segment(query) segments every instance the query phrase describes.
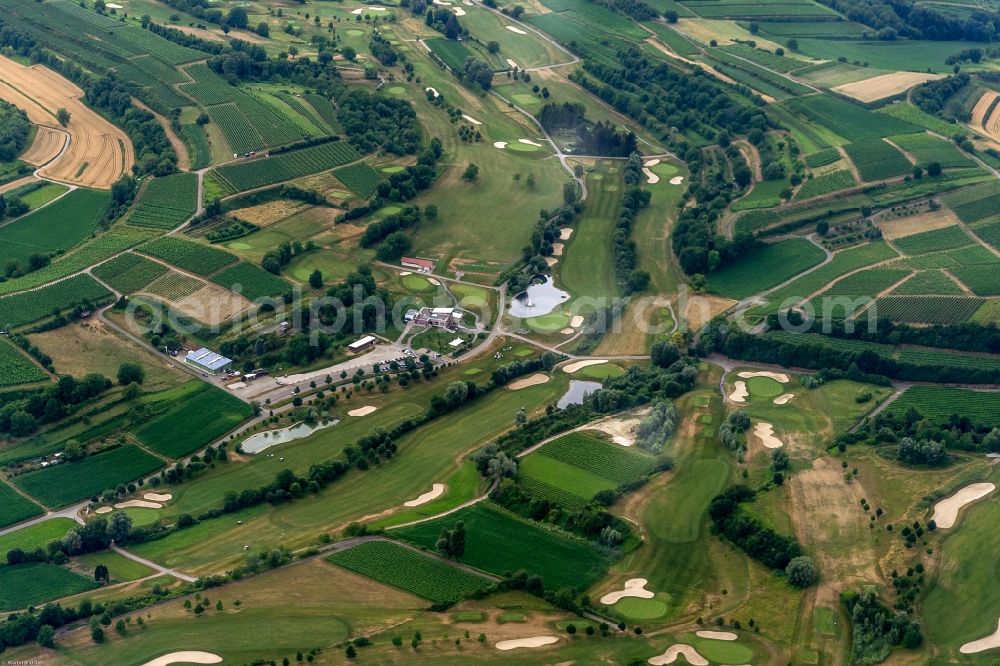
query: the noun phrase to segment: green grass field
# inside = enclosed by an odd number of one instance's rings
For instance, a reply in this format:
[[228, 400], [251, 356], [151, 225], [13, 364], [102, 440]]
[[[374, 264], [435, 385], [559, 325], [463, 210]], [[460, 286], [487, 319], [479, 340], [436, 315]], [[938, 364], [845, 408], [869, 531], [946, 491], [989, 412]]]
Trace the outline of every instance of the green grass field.
[[110, 201], [109, 194], [105, 191], [80, 188], [69, 193], [58, 200], [12, 223], [0, 228], [0, 266], [12, 260], [22, 261], [33, 253], [49, 254], [56, 251], [66, 250], [79, 243], [96, 231]]
[[203, 384], [200, 389], [183, 400], [171, 406], [167, 412], [146, 423], [135, 431], [136, 436], [152, 449], [171, 457], [181, 457], [209, 444], [253, 415], [250, 406], [222, 390]]
[[489, 503], [484, 502], [437, 520], [409, 527], [393, 529], [390, 534], [424, 548], [433, 549], [442, 528], [450, 528], [459, 520], [464, 521], [466, 533], [466, 552], [461, 562], [491, 573], [500, 575], [505, 571], [525, 570], [541, 577], [547, 590], [567, 587], [586, 588], [603, 574], [607, 566], [605, 557], [583, 542], [514, 517]]
[[130, 559], [114, 551], [105, 550], [89, 553], [73, 559], [74, 563], [92, 573], [98, 565], [102, 564], [107, 567], [113, 582], [132, 581], [154, 574], [154, 570], [140, 563]]
[[23, 496], [5, 482], [0, 481], [0, 527], [5, 527], [45, 513], [41, 507]]
[[91, 496], [159, 469], [164, 464], [161, 460], [132, 445], [125, 445], [106, 452], [90, 456], [76, 462], [67, 463], [18, 476], [12, 481], [23, 491], [50, 507], [60, 507]]
[[776, 243], [764, 245], [739, 259], [736, 263], [731, 264], [709, 275], [709, 285], [712, 292], [732, 298], [740, 299], [777, 285], [818, 264], [824, 259], [825, 255], [822, 249], [805, 239], [791, 239]]
[[49, 541], [62, 539], [77, 523], [73, 519], [57, 517], [16, 531], [0, 537], [0, 566], [6, 565], [5, 554], [12, 549], [20, 549], [26, 552], [33, 551], [38, 548], [45, 549]]
[[385, 541], [371, 541], [328, 556], [327, 560], [348, 569], [436, 602], [456, 601], [486, 586], [489, 579], [471, 573], [396, 543]]
[[991, 427], [1000, 426], [1000, 393], [975, 391], [966, 389], [936, 386], [914, 386], [909, 388], [898, 398], [886, 408], [888, 413], [903, 416], [910, 407], [916, 409], [924, 417], [939, 423], [946, 423], [952, 414], [960, 414]]
[[618, 291], [613, 254], [609, 239], [616, 223], [623, 190], [620, 168], [603, 163], [587, 174], [587, 184], [589, 195], [583, 214], [556, 268], [560, 283], [573, 294], [579, 297], [610, 298], [617, 295]]
[[31, 563], [12, 566], [0, 567], [0, 610], [10, 611], [44, 603], [51, 600], [79, 593], [97, 587], [96, 583], [66, 569], [55, 565], [44, 563]]

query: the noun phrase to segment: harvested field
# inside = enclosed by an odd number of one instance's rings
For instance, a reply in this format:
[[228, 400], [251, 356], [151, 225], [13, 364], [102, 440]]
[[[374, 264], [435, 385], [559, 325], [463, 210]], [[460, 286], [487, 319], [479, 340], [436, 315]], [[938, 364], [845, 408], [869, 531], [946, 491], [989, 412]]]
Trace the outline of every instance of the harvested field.
[[688, 301], [684, 314], [684, 318], [690, 331], [697, 331], [707, 322], [736, 304], [736, 300], [704, 294], [699, 294], [691, 297]]
[[[1000, 95], [1000, 93], [993, 91], [987, 91], [982, 95], [973, 108], [970, 123], [971, 126], [985, 131], [989, 136], [995, 140], [1000, 141], [1000, 134], [996, 125], [999, 116], [995, 111], [995, 102]], [[994, 111], [991, 115], [987, 116], [990, 111]]]
[[54, 111], [64, 107], [71, 115], [67, 128], [71, 143], [63, 155], [40, 170], [40, 175], [59, 181], [107, 190], [122, 174], [130, 172], [134, 161], [133, 149], [127, 134], [82, 103], [83, 91], [54, 72], [40, 65], [27, 67], [0, 55], [0, 97], [24, 110], [33, 123], [61, 131]]
[[219, 286], [207, 283], [195, 291], [172, 299], [161, 293], [152, 292], [159, 284], [176, 276], [186, 280], [195, 280], [172, 272], [150, 285], [151, 289], [139, 293], [153, 296], [185, 315], [205, 324], [219, 323], [224, 322], [247, 311], [253, 304], [247, 299]]
[[45, 126], [38, 126], [33, 143], [20, 157], [21, 160], [35, 166], [41, 166], [49, 163], [59, 154], [65, 144], [68, 135], [64, 131]]
[[260, 226], [266, 226], [285, 219], [307, 207], [304, 203], [282, 199], [236, 210], [229, 214], [234, 218]]
[[895, 72], [835, 87], [835, 91], [866, 103], [875, 101], [903, 93], [914, 86], [930, 80], [941, 78], [942, 75], [916, 72]]
[[943, 208], [936, 211], [930, 211], [917, 215], [898, 218], [894, 218], [879, 222], [878, 226], [887, 240], [893, 240], [925, 232], [939, 229], [955, 225], [958, 221], [954, 213], [947, 209]]

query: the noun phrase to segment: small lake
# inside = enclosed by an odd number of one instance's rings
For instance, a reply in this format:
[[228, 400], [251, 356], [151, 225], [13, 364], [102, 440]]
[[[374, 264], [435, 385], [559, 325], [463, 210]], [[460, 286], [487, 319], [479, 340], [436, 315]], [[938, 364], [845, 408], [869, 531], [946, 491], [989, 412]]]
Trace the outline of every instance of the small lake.
[[527, 318], [545, 315], [551, 313], [555, 308], [569, 299], [570, 295], [566, 292], [555, 287], [551, 276], [547, 276], [544, 281], [530, 286], [522, 293], [514, 297], [509, 310], [511, 315], [520, 318]]
[[327, 420], [311, 424], [303, 422], [286, 428], [257, 433], [243, 441], [241, 448], [244, 453], [251, 454], [256, 454], [274, 446], [304, 438], [319, 430], [336, 425], [339, 420]]
[[562, 396], [557, 403], [557, 408], [562, 409], [570, 405], [581, 404], [588, 395], [602, 388], [602, 383], [594, 381], [571, 380], [568, 390]]

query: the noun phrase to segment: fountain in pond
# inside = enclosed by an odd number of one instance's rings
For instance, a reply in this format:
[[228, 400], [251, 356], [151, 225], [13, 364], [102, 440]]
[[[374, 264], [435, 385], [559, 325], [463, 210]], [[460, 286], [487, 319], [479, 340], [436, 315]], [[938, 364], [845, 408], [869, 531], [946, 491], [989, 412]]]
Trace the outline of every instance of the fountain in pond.
[[543, 281], [534, 282], [522, 293], [515, 296], [511, 303], [509, 311], [511, 315], [520, 318], [527, 318], [545, 315], [550, 313], [571, 297], [568, 293], [555, 287], [551, 276], [545, 276]]

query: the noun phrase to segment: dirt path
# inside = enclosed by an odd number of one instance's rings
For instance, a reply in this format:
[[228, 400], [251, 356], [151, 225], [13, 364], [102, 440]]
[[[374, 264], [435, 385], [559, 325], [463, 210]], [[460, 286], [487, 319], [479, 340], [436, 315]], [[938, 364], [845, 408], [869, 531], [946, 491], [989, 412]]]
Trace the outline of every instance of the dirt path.
[[856, 182], [860, 183], [864, 183], [866, 182], [861, 176], [859, 171], [842, 146], [838, 146], [837, 150], [841, 157], [844, 161]]
[[2, 185], [0, 185], [0, 194], [3, 194], [34, 182], [38, 181], [39, 179], [33, 175], [27, 175]]
[[148, 112], [154, 116], [163, 129], [177, 157], [177, 168], [182, 171], [190, 171], [190, 157], [185, 143], [176, 134], [170, 122], [167, 118], [156, 112], [136, 98], [132, 97], [132, 103], [139, 108]]

